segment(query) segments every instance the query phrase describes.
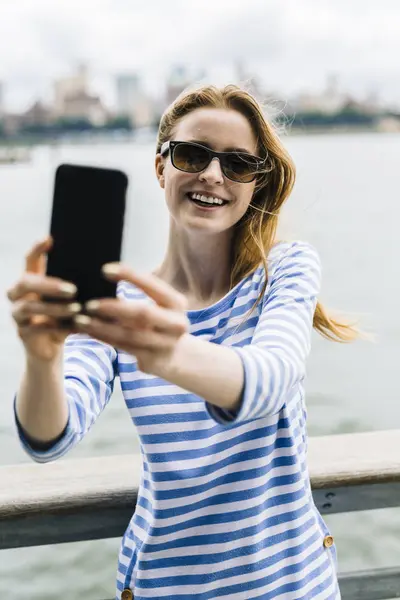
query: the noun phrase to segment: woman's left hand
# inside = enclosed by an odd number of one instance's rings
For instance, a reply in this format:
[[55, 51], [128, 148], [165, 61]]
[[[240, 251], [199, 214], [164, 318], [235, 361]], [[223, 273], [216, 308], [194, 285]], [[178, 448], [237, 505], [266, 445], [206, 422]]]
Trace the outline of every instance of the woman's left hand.
[[135, 356], [141, 371], [155, 375], [161, 375], [171, 361], [180, 338], [189, 331], [189, 322], [185, 313], [187, 306], [187, 299], [167, 283], [152, 274], [137, 274], [121, 263], [110, 263], [103, 268], [104, 276], [113, 281], [123, 280], [133, 284], [143, 290], [147, 296], [154, 300], [155, 304], [144, 301], [128, 301], [108, 298], [91, 301], [85, 307], [90, 316], [83, 315], [75, 317], [77, 331], [84, 333]]

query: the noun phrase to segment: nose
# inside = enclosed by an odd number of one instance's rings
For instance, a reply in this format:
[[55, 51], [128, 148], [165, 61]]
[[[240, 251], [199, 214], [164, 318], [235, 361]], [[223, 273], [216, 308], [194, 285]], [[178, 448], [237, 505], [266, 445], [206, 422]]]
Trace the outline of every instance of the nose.
[[214, 157], [206, 169], [199, 174], [199, 180], [212, 184], [223, 184], [224, 178], [221, 167], [219, 159], [216, 157]]

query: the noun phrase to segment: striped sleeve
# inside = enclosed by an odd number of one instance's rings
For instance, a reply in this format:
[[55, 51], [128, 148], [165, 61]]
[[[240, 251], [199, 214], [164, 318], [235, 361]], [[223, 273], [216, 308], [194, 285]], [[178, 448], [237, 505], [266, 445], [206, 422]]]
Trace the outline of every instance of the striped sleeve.
[[114, 386], [117, 354], [115, 349], [108, 345], [81, 334], [76, 334], [68, 337], [65, 344], [64, 359], [64, 373], [65, 391], [68, 402], [69, 412], [68, 422], [62, 436], [50, 447], [44, 450], [33, 447], [29, 442], [17, 422], [18, 435], [26, 452], [37, 462], [46, 462], [53, 461], [64, 455], [78, 443], [90, 429], [110, 399]]
[[241, 422], [264, 417], [278, 413], [282, 408], [291, 390], [304, 378], [306, 360], [309, 353], [313, 319], [321, 283], [321, 267], [319, 257], [316, 251], [311, 245], [301, 242], [295, 242], [290, 247], [278, 264], [272, 276], [270, 285], [263, 302], [262, 311], [250, 344], [243, 347], [231, 347], [241, 358], [244, 371], [244, 385], [241, 404], [238, 412], [223, 411], [216, 407], [207, 403], [207, 411], [218, 423]]

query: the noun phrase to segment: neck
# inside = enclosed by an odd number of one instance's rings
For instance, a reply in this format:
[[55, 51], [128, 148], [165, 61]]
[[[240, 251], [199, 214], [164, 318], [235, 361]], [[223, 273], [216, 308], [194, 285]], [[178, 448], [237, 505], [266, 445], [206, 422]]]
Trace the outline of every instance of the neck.
[[161, 266], [153, 272], [188, 298], [190, 308], [199, 305], [205, 306], [215, 302], [226, 294], [230, 287], [232, 230], [217, 235], [203, 234], [201, 232], [178, 230], [171, 221], [169, 240], [166, 254]]

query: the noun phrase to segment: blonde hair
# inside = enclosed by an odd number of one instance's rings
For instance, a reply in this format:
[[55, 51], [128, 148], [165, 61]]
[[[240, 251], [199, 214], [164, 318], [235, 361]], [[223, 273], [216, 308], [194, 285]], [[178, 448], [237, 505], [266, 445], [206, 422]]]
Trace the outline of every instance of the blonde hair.
[[[258, 155], [266, 160], [266, 168], [258, 178], [254, 194], [248, 209], [240, 221], [236, 224], [232, 248], [230, 282], [232, 288], [262, 264], [265, 270], [265, 281], [250, 314], [262, 300], [268, 283], [267, 257], [271, 248], [275, 242], [279, 213], [283, 204], [291, 193], [295, 180], [295, 166], [291, 158], [283, 146], [272, 124], [264, 116], [262, 106], [249, 92], [235, 85], [228, 85], [221, 88], [211, 85], [207, 85], [199, 88], [184, 91], [163, 114], [159, 127], [156, 150], [158, 154], [164, 142], [170, 140], [179, 121], [186, 115], [199, 108], [234, 109], [246, 117], [257, 139]], [[329, 315], [323, 306], [317, 302], [313, 320], [313, 327], [326, 338], [334, 341], [347, 342], [357, 338], [359, 333], [354, 324], [343, 322]]]

